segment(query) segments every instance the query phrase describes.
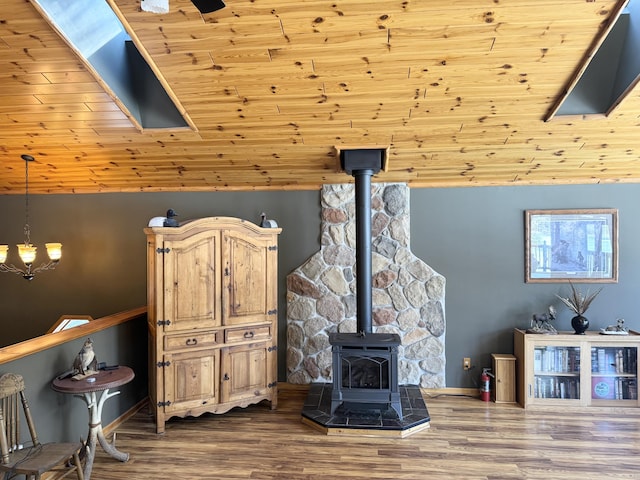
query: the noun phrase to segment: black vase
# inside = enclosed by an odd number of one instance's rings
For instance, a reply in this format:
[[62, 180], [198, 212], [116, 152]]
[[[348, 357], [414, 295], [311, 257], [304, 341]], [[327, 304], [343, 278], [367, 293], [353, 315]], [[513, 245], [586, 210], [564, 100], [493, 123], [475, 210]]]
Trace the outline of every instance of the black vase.
[[575, 334], [583, 334], [588, 329], [589, 325], [589, 320], [585, 317], [581, 315], [575, 315], [571, 320], [571, 324], [574, 330], [575, 330]]

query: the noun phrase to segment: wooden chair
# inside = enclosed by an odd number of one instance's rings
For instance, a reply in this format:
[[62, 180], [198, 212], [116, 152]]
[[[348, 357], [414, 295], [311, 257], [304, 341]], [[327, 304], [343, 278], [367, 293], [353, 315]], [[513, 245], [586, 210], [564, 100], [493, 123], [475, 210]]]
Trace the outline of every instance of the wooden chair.
[[[25, 387], [23, 377], [16, 374], [8, 373], [0, 376], [0, 479], [9, 479], [22, 474], [27, 478], [40, 479], [43, 472], [63, 471], [64, 475], [55, 478], [62, 478], [75, 471], [79, 480], [84, 480], [79, 454], [82, 443], [50, 443], [42, 444], [38, 439], [24, 391]], [[26, 422], [31, 438], [31, 444], [22, 444], [20, 436], [21, 428]], [[19, 414], [22, 409], [23, 415]]]

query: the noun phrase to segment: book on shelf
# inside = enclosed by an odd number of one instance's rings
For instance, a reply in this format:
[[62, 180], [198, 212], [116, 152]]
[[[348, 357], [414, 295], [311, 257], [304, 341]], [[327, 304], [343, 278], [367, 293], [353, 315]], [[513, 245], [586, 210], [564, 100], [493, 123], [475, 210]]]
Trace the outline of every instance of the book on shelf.
[[597, 372], [603, 373], [606, 372], [606, 352], [604, 348], [598, 348], [597, 351], [597, 357], [598, 367]]
[[628, 378], [630, 379], [626, 379], [629, 398], [629, 399], [636, 400], [638, 399], [637, 380], [636, 378]]
[[625, 372], [625, 368], [624, 353], [623, 349], [616, 349], [615, 354], [615, 372], [618, 373], [623, 373]]
[[542, 370], [542, 350], [538, 348], [534, 348], [534, 371], [538, 372]]

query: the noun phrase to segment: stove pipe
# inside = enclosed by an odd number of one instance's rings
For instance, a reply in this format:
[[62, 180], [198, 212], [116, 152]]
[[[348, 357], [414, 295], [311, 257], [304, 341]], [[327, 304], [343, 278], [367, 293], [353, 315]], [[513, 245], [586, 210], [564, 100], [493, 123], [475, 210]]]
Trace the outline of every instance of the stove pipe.
[[347, 173], [353, 176], [355, 180], [356, 245], [356, 289], [357, 311], [357, 333], [363, 336], [372, 333], [372, 253], [371, 214], [371, 177], [380, 171], [383, 167], [386, 151], [385, 149], [355, 149], [340, 151], [341, 168]]

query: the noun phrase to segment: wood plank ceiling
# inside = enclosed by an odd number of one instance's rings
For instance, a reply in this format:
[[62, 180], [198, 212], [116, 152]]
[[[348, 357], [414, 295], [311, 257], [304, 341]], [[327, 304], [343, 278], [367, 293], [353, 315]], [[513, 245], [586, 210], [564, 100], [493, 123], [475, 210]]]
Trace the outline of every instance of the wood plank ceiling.
[[37, 158], [30, 168], [30, 191], [35, 193], [257, 189], [317, 189], [321, 184], [351, 181], [339, 168], [334, 146], [390, 146], [389, 168], [376, 181], [400, 181], [422, 187], [619, 182], [640, 182], [639, 94], [633, 92], [611, 116], [596, 119], [568, 118], [543, 119], [620, 3], [613, 0], [228, 0], [226, 9], [201, 15], [189, 0], [170, 0], [170, 14], [161, 15], [140, 11], [139, 0], [111, 0], [151, 57], [198, 130], [139, 131], [28, 0], [4, 0], [0, 18], [0, 194], [24, 193], [24, 163], [19, 156], [25, 152]]

